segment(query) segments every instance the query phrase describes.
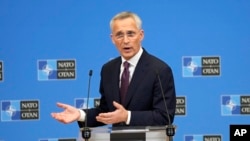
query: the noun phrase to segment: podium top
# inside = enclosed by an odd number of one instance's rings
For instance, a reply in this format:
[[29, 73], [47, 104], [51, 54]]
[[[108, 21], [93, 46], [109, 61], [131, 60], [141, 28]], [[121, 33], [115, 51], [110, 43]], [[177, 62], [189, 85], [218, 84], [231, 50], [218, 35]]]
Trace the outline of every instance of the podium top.
[[[155, 131], [160, 130], [164, 130], [169, 126], [129, 126], [109, 127], [105, 126], [103, 127], [99, 127], [89, 128], [93, 131], [92, 132], [112, 133], [127, 132], [144, 132]], [[176, 126], [172, 126], [175, 128], [176, 128]]]
[[[166, 130], [168, 126], [143, 126], [145, 127], [139, 126], [133, 126], [135, 127], [130, 126], [116, 127], [104, 126], [100, 126], [102, 127], [96, 127], [90, 128], [91, 132], [92, 132], [92, 136], [89, 141], [107, 141], [111, 140], [111, 141], [115, 139], [115, 141], [119, 140], [120, 141], [124, 141], [124, 137], [127, 141], [142, 141], [142, 140], [134, 139], [135, 137], [143, 135], [143, 140], [144, 141], [169, 141], [169, 137], [168, 139], [166, 135]], [[82, 137], [82, 133], [80, 130], [79, 134], [78, 141], [84, 141]], [[116, 139], [114, 138], [119, 138], [118, 137], [123, 139]], [[176, 128], [174, 125], [173, 127], [176, 129]], [[129, 139], [126, 138], [131, 138]], [[133, 140], [132, 138], [133, 136]]]
[[113, 131], [118, 130], [131, 130], [129, 129], [138, 130], [143, 130], [141, 129], [146, 130], [162, 130], [167, 128], [167, 126], [122, 126], [120, 127], [111, 127], [111, 130], [115, 130]]

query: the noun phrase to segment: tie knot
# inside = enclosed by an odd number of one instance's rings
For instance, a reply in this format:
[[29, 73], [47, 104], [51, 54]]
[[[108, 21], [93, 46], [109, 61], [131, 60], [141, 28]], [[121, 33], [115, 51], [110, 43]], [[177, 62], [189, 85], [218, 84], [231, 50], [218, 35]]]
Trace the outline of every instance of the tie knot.
[[127, 68], [125, 69], [129, 68], [129, 64], [130, 65], [126, 60], [123, 64], [124, 68]]

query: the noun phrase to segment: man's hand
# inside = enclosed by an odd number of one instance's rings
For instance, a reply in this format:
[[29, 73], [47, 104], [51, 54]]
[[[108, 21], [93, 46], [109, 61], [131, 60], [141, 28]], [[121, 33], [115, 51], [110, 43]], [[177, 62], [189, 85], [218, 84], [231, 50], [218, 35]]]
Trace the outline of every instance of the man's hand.
[[116, 110], [112, 112], [105, 113], [101, 113], [96, 117], [97, 121], [107, 124], [112, 124], [122, 122], [126, 122], [128, 117], [128, 112], [123, 106], [118, 103], [114, 101], [113, 104], [115, 108], [116, 106]]
[[57, 106], [64, 109], [64, 111], [59, 113], [51, 113], [51, 115], [54, 119], [59, 120], [57, 121], [67, 124], [65, 123], [70, 123], [79, 119], [80, 115], [80, 113], [78, 109], [72, 106], [65, 104], [61, 103], [57, 103]]

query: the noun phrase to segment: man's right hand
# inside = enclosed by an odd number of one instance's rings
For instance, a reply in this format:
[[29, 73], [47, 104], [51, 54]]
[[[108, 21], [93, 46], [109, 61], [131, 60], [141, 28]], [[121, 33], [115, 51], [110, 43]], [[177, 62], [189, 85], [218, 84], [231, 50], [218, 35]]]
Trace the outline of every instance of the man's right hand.
[[60, 122], [65, 123], [65, 124], [70, 123], [76, 121], [80, 118], [80, 113], [78, 109], [74, 107], [67, 104], [59, 103], [57, 103], [57, 106], [64, 109], [64, 111], [60, 112], [57, 113], [53, 112], [51, 114], [52, 117]]

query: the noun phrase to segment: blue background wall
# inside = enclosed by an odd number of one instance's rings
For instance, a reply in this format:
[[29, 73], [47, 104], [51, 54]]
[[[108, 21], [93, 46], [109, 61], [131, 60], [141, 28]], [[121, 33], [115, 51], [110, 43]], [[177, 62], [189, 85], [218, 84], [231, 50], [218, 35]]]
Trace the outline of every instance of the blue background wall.
[[[19, 140], [30, 141], [53, 138], [77, 138], [79, 129], [76, 123], [64, 125], [51, 118], [50, 113], [61, 110], [56, 107], [55, 102], [62, 102], [74, 105], [75, 99], [87, 96], [88, 71], [92, 69], [94, 73], [91, 84], [91, 97], [100, 97], [98, 92], [101, 66], [110, 59], [119, 55], [110, 38], [109, 21], [113, 15], [121, 11], [128, 10], [136, 12], [142, 18], [145, 35], [143, 45], [147, 50], [165, 61], [172, 67], [175, 79], [177, 96], [186, 96], [186, 116], [176, 116], [175, 123], [178, 127], [175, 140], [186, 140], [187, 134], [194, 137], [205, 135], [221, 135], [223, 141], [229, 141], [229, 124], [249, 124], [249, 114], [223, 115], [221, 99], [222, 95], [250, 96], [250, 69], [249, 65], [250, 55], [250, 2], [246, 0], [219, 0], [203, 1], [198, 0], [184, 1], [171, 1], [167, 0], [151, 1], [128, 0], [124, 1], [111, 0], [107, 1], [91, 0], [85, 1], [77, 0], [73, 1], [65, 0], [44, 0], [40, 1], [28, 0], [23, 1], [13, 0], [0, 0], [0, 60], [3, 64], [3, 79], [0, 83], [0, 101], [39, 100], [40, 116], [38, 120], [28, 120], [8, 121], [0, 120], [0, 140], [7, 141], [15, 141]], [[76, 59], [76, 79], [68, 80], [38, 81], [38, 60], [51, 60], [69, 59]], [[183, 56], [220, 56], [221, 72], [219, 76], [211, 76], [187, 77], [183, 76]], [[1, 118], [5, 109], [1, 108]]]

